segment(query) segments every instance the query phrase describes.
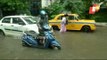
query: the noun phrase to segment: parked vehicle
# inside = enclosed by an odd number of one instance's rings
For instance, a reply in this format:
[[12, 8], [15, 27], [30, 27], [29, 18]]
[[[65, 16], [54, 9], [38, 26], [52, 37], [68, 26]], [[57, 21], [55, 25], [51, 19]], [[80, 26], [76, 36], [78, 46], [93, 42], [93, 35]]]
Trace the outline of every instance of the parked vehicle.
[[[31, 31], [36, 33], [39, 34], [40, 26], [39, 27], [40, 23], [40, 19], [38, 17], [23, 15], [15, 15], [13, 16], [7, 16], [3, 17], [0, 21], [0, 38], [4, 38], [5, 35], [11, 35], [22, 36], [23, 34], [23, 32], [27, 31]], [[49, 27], [51, 31], [53, 31], [51, 26], [49, 25], [51, 27]]]
[[[67, 14], [68, 16], [67, 15], [68, 24], [66, 26], [67, 30], [81, 30], [87, 32], [91, 31], [95, 31], [96, 30], [95, 21], [95, 20], [81, 19], [77, 18], [80, 17], [76, 14]], [[59, 14], [57, 15], [53, 18], [54, 19], [49, 20], [49, 24], [54, 28], [52, 29], [60, 29], [61, 23], [61, 19], [63, 15], [64, 17], [64, 14]]]
[[4, 35], [22, 35], [24, 31], [32, 31], [38, 34], [39, 34], [38, 20], [34, 19], [33, 16], [20, 15], [17, 15], [13, 16], [7, 16], [3, 17], [0, 21], [0, 34], [1, 32], [0, 36], [1, 34]]

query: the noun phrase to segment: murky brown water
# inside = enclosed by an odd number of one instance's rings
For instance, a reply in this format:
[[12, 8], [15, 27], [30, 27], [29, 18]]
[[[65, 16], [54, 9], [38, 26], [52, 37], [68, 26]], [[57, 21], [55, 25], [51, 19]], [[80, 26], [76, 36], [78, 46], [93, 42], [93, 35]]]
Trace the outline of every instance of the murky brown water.
[[58, 50], [46, 49], [42, 49], [34, 48], [24, 47], [21, 45], [21, 41], [20, 37], [16, 37], [8, 36], [3, 40], [0, 40], [0, 59], [107, 59], [107, 27], [98, 27], [96, 31], [92, 33], [88, 33], [73, 31], [69, 31], [65, 33], [60, 33], [59, 31], [55, 31], [55, 35], [57, 39], [61, 44], [62, 50]]

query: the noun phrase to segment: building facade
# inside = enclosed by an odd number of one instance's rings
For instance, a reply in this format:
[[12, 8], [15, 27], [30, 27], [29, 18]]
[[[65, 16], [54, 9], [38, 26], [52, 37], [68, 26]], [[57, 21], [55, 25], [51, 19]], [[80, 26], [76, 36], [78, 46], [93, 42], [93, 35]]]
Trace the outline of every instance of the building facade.
[[41, 6], [42, 8], [47, 7], [52, 4], [55, 0], [41, 0]]

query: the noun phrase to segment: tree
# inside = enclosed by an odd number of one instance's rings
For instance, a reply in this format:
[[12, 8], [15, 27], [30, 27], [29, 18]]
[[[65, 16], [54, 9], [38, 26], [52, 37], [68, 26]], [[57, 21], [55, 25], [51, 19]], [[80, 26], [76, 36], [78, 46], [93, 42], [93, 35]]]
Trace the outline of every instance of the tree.
[[[80, 14], [80, 15], [84, 12], [85, 8], [84, 3], [80, 0], [58, 0], [56, 1], [48, 7], [46, 8], [49, 12], [49, 13], [51, 16], [52, 19], [52, 16], [60, 13], [64, 11], [64, 12], [68, 13], [68, 12]], [[82, 7], [81, 8], [81, 6], [82, 6]]]
[[25, 13], [28, 13], [29, 15], [28, 7], [29, 9], [29, 5], [28, 0], [0, 0], [0, 8], [2, 11], [3, 15], [9, 15], [14, 14], [18, 14], [23, 13], [21, 14]]

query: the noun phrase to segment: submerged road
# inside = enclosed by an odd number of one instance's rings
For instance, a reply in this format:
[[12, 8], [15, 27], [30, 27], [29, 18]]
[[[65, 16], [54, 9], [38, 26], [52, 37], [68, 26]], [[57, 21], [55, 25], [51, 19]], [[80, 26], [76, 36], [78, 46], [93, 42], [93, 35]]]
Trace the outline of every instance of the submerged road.
[[14, 60], [21, 59], [107, 59], [107, 27], [97, 27], [97, 30], [91, 33], [80, 32], [76, 31], [68, 31], [64, 33], [60, 33], [59, 31], [55, 31], [55, 36], [57, 39], [61, 44], [62, 49], [60, 50], [44, 49], [33, 48], [27, 47], [23, 47], [21, 43], [21, 38], [19, 37], [12, 36], [8, 36], [3, 40], [0, 39], [0, 59], [16, 59]]

